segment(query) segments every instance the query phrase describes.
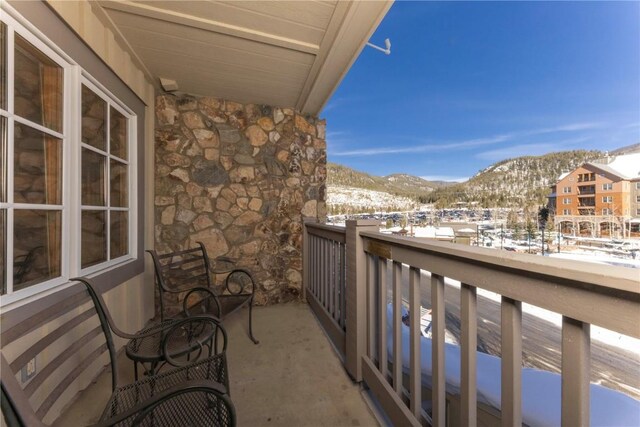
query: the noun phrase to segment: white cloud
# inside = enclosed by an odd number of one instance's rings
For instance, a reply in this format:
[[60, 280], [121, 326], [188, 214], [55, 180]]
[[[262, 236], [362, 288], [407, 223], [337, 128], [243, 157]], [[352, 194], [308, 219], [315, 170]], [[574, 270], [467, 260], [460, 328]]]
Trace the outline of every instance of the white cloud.
[[391, 154], [416, 153], [441, 150], [445, 149], [466, 148], [477, 146], [488, 145], [510, 140], [511, 135], [498, 135], [493, 137], [466, 140], [455, 142], [448, 142], [440, 144], [427, 144], [405, 147], [388, 147], [372, 148], [335, 152], [330, 154], [337, 156], [347, 156]]
[[563, 150], [575, 149], [581, 143], [590, 139], [587, 137], [579, 137], [570, 139], [552, 141], [540, 143], [522, 144], [500, 148], [479, 153], [474, 157], [491, 161], [496, 161], [510, 158], [530, 155], [531, 156], [536, 156]]
[[[501, 143], [531, 136], [564, 132], [576, 132], [584, 130], [599, 128], [604, 124], [600, 122], [581, 122], [565, 124], [553, 127], [540, 128], [501, 134], [488, 137], [457, 141], [453, 141], [438, 143], [430, 143], [401, 147], [375, 147], [334, 152], [330, 155], [337, 156], [367, 156], [389, 154], [400, 154], [461, 149]], [[508, 146], [502, 150], [512, 150]], [[557, 146], [558, 142], [553, 144]], [[500, 150], [493, 150], [497, 152]]]
[[548, 143], [544, 143], [540, 144], [527, 144], [511, 146], [483, 152], [476, 155], [476, 157], [484, 160], [495, 161], [516, 157], [531, 155], [541, 155], [558, 149], [557, 145]]
[[532, 131], [534, 132], [529, 135], [536, 135], [549, 133], [562, 132], [573, 132], [582, 130], [586, 130], [600, 128], [604, 126], [604, 123], [600, 122], [580, 122], [578, 123], [574, 123], [548, 128], [544, 128]]
[[342, 137], [349, 134], [349, 132], [345, 131], [327, 131], [326, 134], [326, 139], [329, 140]]

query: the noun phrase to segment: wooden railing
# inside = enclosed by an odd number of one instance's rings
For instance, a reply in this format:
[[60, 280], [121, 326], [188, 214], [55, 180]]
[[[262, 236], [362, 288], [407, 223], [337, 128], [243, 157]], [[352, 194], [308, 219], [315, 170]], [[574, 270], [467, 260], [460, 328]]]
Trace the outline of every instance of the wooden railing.
[[[589, 425], [590, 324], [640, 339], [640, 275], [637, 270], [583, 263], [570, 264], [563, 260], [438, 242], [425, 243], [416, 239], [385, 235], [378, 232], [374, 222], [352, 221], [347, 223], [345, 236], [347, 244], [345, 366], [354, 379], [364, 381], [395, 425], [445, 425], [448, 396], [445, 392], [445, 277], [460, 282], [460, 390], [455, 405], [461, 411], [452, 424], [474, 426], [478, 421], [477, 374], [477, 288], [484, 289], [501, 295], [501, 398], [498, 415], [503, 425], [522, 425], [522, 302], [562, 314], [561, 376], [561, 421], [564, 426]], [[431, 382], [428, 396], [423, 397], [420, 321], [420, 286], [428, 278], [432, 309]], [[305, 245], [305, 269], [321, 279], [305, 276], [307, 292], [311, 289], [314, 296], [332, 285], [320, 283], [326, 263], [308, 245], [311, 241], [308, 235]], [[409, 362], [403, 366], [401, 310], [403, 287], [408, 286], [409, 320]], [[327, 230], [326, 226], [307, 224], [307, 234], [317, 237]], [[432, 401], [429, 415], [422, 407], [423, 399]]]
[[345, 349], [346, 314], [346, 228], [314, 223], [307, 223], [304, 239], [304, 264], [308, 268], [304, 268], [306, 297], [316, 315], [320, 320], [339, 353], [344, 357]]

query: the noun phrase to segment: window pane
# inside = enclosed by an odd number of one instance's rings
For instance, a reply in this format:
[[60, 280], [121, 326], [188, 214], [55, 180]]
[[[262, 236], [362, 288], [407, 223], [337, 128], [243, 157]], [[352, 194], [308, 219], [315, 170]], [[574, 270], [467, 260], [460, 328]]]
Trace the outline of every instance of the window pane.
[[7, 41], [7, 28], [5, 24], [0, 22], [0, 108], [7, 110], [7, 49], [6, 45]]
[[105, 206], [105, 186], [106, 184], [105, 177], [106, 157], [90, 150], [86, 149], [82, 149], [82, 179], [81, 183], [82, 191], [82, 204], [90, 206]]
[[128, 213], [119, 211], [111, 211], [110, 216], [111, 214], [110, 254], [111, 259], [117, 258], [128, 253]]
[[6, 117], [0, 117], [0, 202], [7, 202], [7, 172], [7, 167], [8, 139], [8, 125]]
[[62, 131], [63, 99], [63, 69], [40, 51], [16, 33], [15, 38], [14, 106], [15, 114], [51, 129], [60, 132]]
[[1, 281], [0, 294], [4, 295], [6, 292], [6, 248], [7, 239], [6, 226], [6, 209], [0, 209], [0, 279]]
[[105, 101], [85, 86], [82, 84], [82, 142], [83, 142], [106, 152], [106, 124], [107, 105]]
[[13, 290], [16, 291], [41, 282], [60, 276], [61, 266], [61, 216], [61, 211], [41, 210], [14, 210], [14, 231]]
[[58, 205], [62, 203], [62, 141], [56, 138], [22, 124], [14, 122], [15, 143], [14, 150], [14, 202], [19, 203], [48, 204]]
[[128, 207], [127, 193], [127, 165], [115, 160], [111, 160], [110, 163], [110, 194], [111, 200], [110, 205], [113, 207]]
[[103, 262], [107, 260], [106, 235], [106, 211], [82, 211], [81, 218], [82, 238], [81, 247], [81, 266], [84, 268]]
[[127, 159], [127, 119], [122, 114], [112, 107], [110, 109], [110, 154], [114, 155], [122, 159]]

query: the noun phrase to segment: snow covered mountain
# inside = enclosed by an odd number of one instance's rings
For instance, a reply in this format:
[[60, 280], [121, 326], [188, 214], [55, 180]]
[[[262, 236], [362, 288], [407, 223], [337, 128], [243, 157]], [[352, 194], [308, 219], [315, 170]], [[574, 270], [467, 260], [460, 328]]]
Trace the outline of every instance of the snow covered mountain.
[[418, 177], [406, 174], [394, 174], [381, 177], [372, 175], [333, 163], [327, 163], [327, 202], [329, 214], [336, 214], [340, 213], [406, 210], [411, 208], [421, 200], [425, 200], [426, 196], [436, 188], [440, 188], [448, 183], [428, 181]]
[[428, 195], [429, 200], [441, 206], [447, 206], [457, 202], [477, 202], [484, 207], [503, 206], [522, 206], [526, 204], [539, 205], [546, 203], [546, 198], [550, 191], [549, 186], [555, 183], [559, 175], [572, 170], [584, 163], [605, 156], [601, 151], [574, 150], [546, 154], [541, 156], [526, 156], [500, 161], [480, 171], [466, 182], [438, 189]]

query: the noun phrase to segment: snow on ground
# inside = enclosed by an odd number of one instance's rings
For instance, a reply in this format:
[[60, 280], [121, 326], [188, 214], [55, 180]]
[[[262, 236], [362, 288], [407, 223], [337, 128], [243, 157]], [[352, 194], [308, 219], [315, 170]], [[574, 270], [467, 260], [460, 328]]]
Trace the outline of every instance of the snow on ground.
[[[522, 421], [529, 426], [561, 426], [561, 378], [559, 374], [531, 368], [522, 368]], [[590, 384], [590, 424], [594, 426], [640, 426], [640, 402], [620, 392], [595, 384]], [[501, 359], [478, 351], [476, 355], [477, 361], [476, 380], [478, 401], [486, 403], [498, 409], [501, 409]], [[445, 343], [445, 378], [447, 393], [458, 394], [460, 389], [461, 367], [460, 346]], [[421, 382], [427, 387], [431, 386], [432, 372], [432, 341], [421, 336], [420, 343]], [[410, 347], [409, 328], [402, 323], [401, 328], [401, 355], [403, 371], [409, 372], [410, 360]], [[393, 360], [393, 333], [392, 329], [393, 307], [390, 303], [387, 307], [387, 350], [390, 360]], [[403, 316], [408, 313], [405, 307], [401, 307]]]
[[[591, 327], [591, 339], [612, 346], [628, 351], [640, 354], [640, 340], [635, 338], [593, 325]], [[527, 303], [523, 303], [522, 308], [523, 312], [531, 315], [560, 327], [562, 323], [562, 315]], [[495, 302], [500, 303], [502, 297], [498, 294], [477, 287], [477, 294], [482, 296]], [[446, 277], [445, 284], [460, 289], [460, 282], [447, 278]]]
[[354, 209], [362, 209], [366, 212], [369, 209], [378, 209], [390, 206], [394, 206], [403, 209], [412, 209], [416, 202], [408, 198], [394, 195], [384, 192], [344, 186], [331, 186], [330, 191], [327, 191], [327, 205], [346, 205], [350, 206]]
[[619, 266], [640, 269], [640, 259], [622, 258], [613, 256], [608, 254], [603, 250], [599, 251], [595, 251], [582, 248], [582, 250], [578, 250], [567, 253], [552, 253], [548, 255], [551, 257], [572, 260]]

